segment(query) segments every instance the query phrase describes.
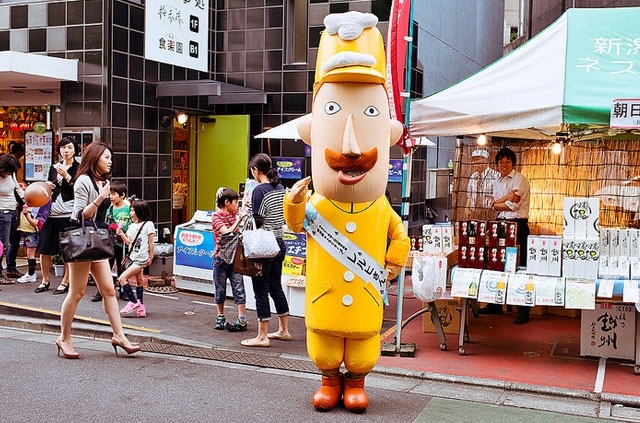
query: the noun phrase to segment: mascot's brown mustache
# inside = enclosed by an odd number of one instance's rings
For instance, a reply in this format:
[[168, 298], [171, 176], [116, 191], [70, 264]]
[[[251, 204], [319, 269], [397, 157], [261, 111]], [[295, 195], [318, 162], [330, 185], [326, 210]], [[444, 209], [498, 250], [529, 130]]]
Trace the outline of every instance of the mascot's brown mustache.
[[378, 159], [378, 151], [377, 147], [375, 147], [369, 151], [361, 153], [361, 155], [353, 157], [346, 156], [340, 153], [334, 152], [329, 149], [325, 149], [325, 158], [326, 162], [330, 168], [336, 171], [351, 172], [367, 172], [374, 167]]

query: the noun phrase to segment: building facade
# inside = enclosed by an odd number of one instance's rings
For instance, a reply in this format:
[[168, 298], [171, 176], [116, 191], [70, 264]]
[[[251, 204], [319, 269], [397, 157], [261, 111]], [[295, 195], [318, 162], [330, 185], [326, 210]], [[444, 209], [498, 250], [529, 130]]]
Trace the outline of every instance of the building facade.
[[[184, 168], [197, 157], [207, 124], [220, 115], [248, 116], [247, 156], [263, 151], [275, 157], [303, 157], [303, 175], [310, 170], [303, 143], [287, 140], [252, 138], [267, 129], [309, 112], [311, 105], [316, 51], [326, 14], [355, 10], [372, 13], [379, 17], [379, 29], [386, 34], [391, 0], [191, 0], [194, 4], [208, 3], [209, 23], [208, 72], [145, 59], [145, 2], [140, 0], [0, 1], [0, 52], [15, 52], [77, 61], [77, 81], [57, 79], [44, 70], [32, 71], [44, 79], [57, 83], [60, 98], [51, 100], [42, 90], [25, 88], [22, 96], [36, 90], [30, 105], [51, 106], [51, 124], [58, 133], [79, 133], [84, 141], [99, 140], [111, 145], [114, 152], [113, 178], [126, 182], [130, 193], [148, 200], [160, 233], [187, 219], [198, 206], [193, 194], [187, 197], [182, 215], [176, 220], [174, 198], [176, 157], [176, 129], [182, 129], [172, 117], [179, 110], [200, 118], [186, 125], [189, 156]], [[431, 0], [417, 3], [414, 14], [413, 64], [411, 93], [414, 98], [427, 95], [454, 83], [499, 57], [502, 46], [504, 2], [468, 0], [458, 1]], [[437, 148], [416, 148], [410, 213], [412, 225], [420, 224], [424, 214], [425, 173], [427, 168], [445, 167], [453, 152], [454, 140], [437, 140]], [[11, 86], [10, 80], [32, 77], [27, 73], [0, 73], [0, 98], [3, 106], [26, 105]], [[215, 98], [192, 87], [207, 87], [213, 80], [222, 83], [231, 91]], [[399, 183], [389, 183], [393, 205], [399, 206], [401, 199]], [[182, 88], [167, 94], [163, 87], [171, 81], [189, 81]], [[391, 157], [402, 158], [400, 147], [393, 147]], [[194, 176], [189, 169], [186, 184], [195, 184]], [[249, 97], [242, 97], [243, 89], [251, 90]], [[212, 185], [208, 187], [213, 197], [216, 187]]]

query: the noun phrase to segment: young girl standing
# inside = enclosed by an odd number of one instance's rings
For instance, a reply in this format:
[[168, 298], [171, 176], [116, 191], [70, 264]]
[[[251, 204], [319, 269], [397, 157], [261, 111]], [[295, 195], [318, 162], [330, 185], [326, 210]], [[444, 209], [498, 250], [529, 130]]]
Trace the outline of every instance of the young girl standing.
[[[153, 260], [155, 244], [154, 242], [155, 234], [155, 228], [154, 223], [150, 221], [151, 213], [148, 203], [144, 200], [136, 199], [130, 206], [131, 223], [126, 233], [119, 227], [115, 233], [122, 239], [130, 254], [129, 256], [133, 263], [119, 275], [118, 281], [122, 289], [128, 297], [129, 301], [120, 311], [120, 315], [130, 316], [136, 313], [137, 317], [146, 317], [146, 308], [143, 302], [143, 294], [144, 290], [143, 281], [143, 269], [151, 264]], [[128, 279], [134, 275], [136, 282], [136, 293], [134, 294]]]

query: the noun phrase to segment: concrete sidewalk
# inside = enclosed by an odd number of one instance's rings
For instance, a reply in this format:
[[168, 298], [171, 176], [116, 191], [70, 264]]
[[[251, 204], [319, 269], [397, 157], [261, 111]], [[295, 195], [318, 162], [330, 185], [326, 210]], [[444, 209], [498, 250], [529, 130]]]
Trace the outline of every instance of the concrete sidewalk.
[[[450, 350], [441, 352], [437, 336], [423, 333], [418, 319], [403, 330], [402, 342], [415, 342], [418, 348], [415, 357], [382, 357], [374, 370], [377, 375], [397, 376], [459, 384], [461, 389], [472, 387], [490, 388], [512, 392], [516, 391], [591, 401], [640, 406], [640, 396], [627, 394], [625, 390], [595, 392], [592, 388], [598, 366], [598, 361], [553, 356], [523, 357], [523, 351], [542, 350], [549, 346], [549, 339], [540, 339], [534, 346], [531, 339], [512, 337], [510, 346], [505, 348], [504, 339], [494, 339], [496, 330], [504, 327], [511, 330], [513, 317], [506, 315], [503, 320], [478, 320], [477, 325], [471, 325], [472, 342], [479, 338], [481, 344], [473, 343], [470, 355], [459, 356], [455, 347], [457, 335], [447, 335]], [[146, 318], [122, 318], [126, 333], [131, 340], [142, 344], [143, 351], [211, 359], [222, 361], [318, 374], [316, 367], [309, 360], [306, 349], [304, 318], [290, 316], [291, 341], [272, 340], [269, 348], [245, 347], [240, 344], [241, 340], [255, 336], [257, 330], [255, 311], [248, 310], [248, 328], [246, 332], [233, 333], [214, 329], [216, 311], [212, 295], [181, 291], [168, 294], [145, 292]], [[35, 294], [34, 290], [39, 283], [0, 285], [0, 326], [50, 333], [59, 333], [59, 312], [65, 295], [52, 295], [61, 278], [51, 275], [51, 287], [49, 291]], [[111, 331], [101, 304], [89, 301], [97, 289], [91, 285], [78, 307], [73, 335], [106, 340], [111, 338]], [[542, 332], [541, 337], [555, 328], [562, 334], [573, 330], [577, 322], [564, 320], [556, 321], [551, 317], [532, 321], [526, 329]], [[394, 342], [395, 307], [388, 307], [383, 328], [383, 342]], [[622, 384], [640, 386], [640, 376], [634, 376], [626, 366], [615, 376]], [[560, 380], [577, 380], [575, 385], [562, 386], [550, 378], [545, 378], [543, 370], [557, 373], [566, 371], [569, 376]], [[231, 299], [226, 301], [226, 314], [229, 321], [235, 321], [237, 310]], [[270, 332], [278, 329], [275, 314], [271, 321]], [[409, 304], [404, 315], [412, 314], [411, 305], [416, 301], [406, 300]], [[524, 378], [538, 373], [542, 376], [538, 379]], [[126, 303], [119, 300], [120, 308]], [[532, 364], [542, 367], [532, 369]], [[56, 348], [52, 344], [52, 355]], [[639, 392], [632, 388], [629, 392]]]

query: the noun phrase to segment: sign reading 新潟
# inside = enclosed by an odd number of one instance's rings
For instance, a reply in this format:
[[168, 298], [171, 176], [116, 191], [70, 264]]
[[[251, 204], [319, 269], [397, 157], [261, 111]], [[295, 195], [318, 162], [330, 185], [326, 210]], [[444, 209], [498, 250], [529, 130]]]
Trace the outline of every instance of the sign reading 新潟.
[[640, 99], [614, 99], [611, 109], [610, 122], [610, 128], [640, 128]]
[[209, 70], [208, 62], [209, 8], [209, 0], [147, 0], [145, 8], [145, 58], [167, 64], [180, 66], [205, 72]]

